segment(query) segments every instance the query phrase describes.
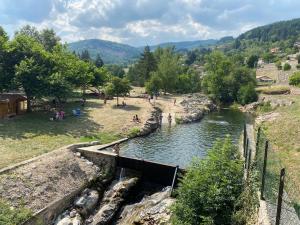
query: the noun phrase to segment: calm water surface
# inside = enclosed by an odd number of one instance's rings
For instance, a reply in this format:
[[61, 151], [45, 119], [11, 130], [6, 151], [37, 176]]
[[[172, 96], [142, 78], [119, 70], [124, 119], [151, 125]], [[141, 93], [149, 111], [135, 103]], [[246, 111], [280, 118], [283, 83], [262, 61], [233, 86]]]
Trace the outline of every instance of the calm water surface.
[[183, 168], [187, 166], [194, 156], [202, 158], [206, 156], [207, 150], [211, 148], [216, 138], [223, 138], [229, 133], [236, 145], [242, 131], [245, 120], [245, 115], [241, 112], [228, 109], [223, 109], [220, 111], [211, 113], [203, 118], [200, 122], [180, 125], [175, 125], [172, 127], [164, 126], [148, 136], [133, 139], [126, 143], [121, 148], [121, 155], [143, 159], [167, 164], [178, 165]]

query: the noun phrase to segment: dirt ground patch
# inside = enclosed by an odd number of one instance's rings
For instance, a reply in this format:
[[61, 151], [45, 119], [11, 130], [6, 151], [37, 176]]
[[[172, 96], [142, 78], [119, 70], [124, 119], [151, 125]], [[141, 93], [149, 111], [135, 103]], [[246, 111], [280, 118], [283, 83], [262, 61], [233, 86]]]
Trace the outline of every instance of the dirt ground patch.
[[0, 198], [5, 200], [13, 206], [23, 205], [29, 208], [34, 212], [35, 212], [43, 208], [48, 204], [55, 200], [57, 200], [82, 186], [86, 182], [90, 180], [100, 173], [100, 168], [97, 169], [95, 165], [92, 165], [85, 160], [75, 156], [71, 150], [65, 149], [54, 151], [40, 158], [36, 161], [30, 163], [13, 170], [10, 172], [0, 175]]

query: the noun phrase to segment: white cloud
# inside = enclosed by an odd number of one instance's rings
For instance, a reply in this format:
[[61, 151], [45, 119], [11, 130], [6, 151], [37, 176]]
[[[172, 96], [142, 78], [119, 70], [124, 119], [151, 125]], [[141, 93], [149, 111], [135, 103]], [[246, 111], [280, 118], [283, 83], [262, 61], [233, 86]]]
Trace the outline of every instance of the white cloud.
[[0, 5], [0, 20], [5, 29], [11, 34], [21, 26], [27, 23], [37, 26], [39, 28], [51, 27], [62, 37], [63, 41], [72, 41], [90, 38], [97, 38], [127, 43], [134, 45], [155, 44], [166, 41], [194, 40], [198, 39], [217, 38], [227, 35], [236, 35], [256, 26], [265, 24], [279, 20], [288, 19], [299, 16], [298, 9], [300, 6], [300, 1], [296, 0], [279, 0], [277, 1], [269, 0], [264, 1], [258, 0], [163, 0], [54, 0], [1, 0]]

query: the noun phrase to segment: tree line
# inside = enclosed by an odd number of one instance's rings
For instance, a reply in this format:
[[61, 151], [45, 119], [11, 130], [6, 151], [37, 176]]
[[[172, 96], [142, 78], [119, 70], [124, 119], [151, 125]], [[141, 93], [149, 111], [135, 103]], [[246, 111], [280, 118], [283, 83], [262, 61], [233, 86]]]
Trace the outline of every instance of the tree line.
[[99, 56], [95, 61], [91, 60], [87, 52], [84, 52], [79, 56], [69, 51], [66, 45], [61, 44], [59, 38], [52, 29], [45, 29], [39, 32], [35, 27], [27, 26], [22, 27], [14, 36], [10, 41], [7, 34], [1, 26], [0, 29], [0, 92], [8, 92], [14, 90], [18, 90], [24, 92], [27, 98], [27, 110], [31, 112], [32, 100], [48, 97], [54, 98], [59, 102], [66, 98], [76, 89], [82, 90], [83, 96], [87, 89], [93, 87], [93, 89], [99, 92], [109, 86], [109, 94], [119, 93], [120, 89], [116, 87], [116, 84], [125, 86], [122, 91], [129, 88], [128, 82], [124, 79], [113, 77], [111, 73], [103, 66], [103, 62]]
[[[175, 52], [174, 48], [158, 48], [152, 53], [149, 47], [145, 47], [144, 51], [137, 63], [130, 67], [126, 77], [135, 85], [141, 86], [145, 86], [148, 93], [155, 95], [161, 91], [165, 93], [191, 93], [201, 91], [209, 95], [215, 100], [220, 103], [226, 103], [237, 102], [241, 104], [245, 104], [257, 100], [257, 95], [255, 90], [256, 82], [254, 69], [258, 59], [255, 55], [246, 59], [243, 54], [226, 54], [220, 51], [204, 50], [206, 49], [189, 51], [185, 56]], [[198, 71], [190, 65], [195, 64], [202, 67], [202, 71]]]

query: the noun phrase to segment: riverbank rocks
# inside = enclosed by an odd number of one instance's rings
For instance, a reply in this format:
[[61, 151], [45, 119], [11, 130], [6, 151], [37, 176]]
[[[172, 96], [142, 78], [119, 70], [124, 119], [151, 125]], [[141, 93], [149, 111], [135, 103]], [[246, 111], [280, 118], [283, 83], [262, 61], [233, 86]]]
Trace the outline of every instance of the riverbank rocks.
[[184, 113], [178, 117], [176, 118], [177, 122], [182, 123], [188, 123], [196, 121], [202, 119], [205, 114], [216, 109], [217, 107], [213, 102], [213, 101], [208, 98], [208, 96], [198, 93], [193, 94], [189, 95], [185, 98], [179, 103], [183, 108]]
[[139, 179], [136, 177], [132, 178], [125, 178], [122, 180], [118, 181], [114, 181], [110, 187], [109, 187], [107, 192], [104, 195], [99, 211], [93, 216], [91, 224], [94, 225], [102, 225], [107, 224], [111, 221], [118, 211], [120, 209], [121, 205], [132, 189], [137, 183]]
[[154, 225], [152, 224], [159, 225], [167, 225], [171, 224], [169, 221], [171, 216], [170, 211], [170, 207], [175, 201], [175, 199], [171, 198], [169, 194], [170, 194], [170, 186], [164, 190], [160, 192], [154, 194], [150, 196], [144, 197], [142, 201], [138, 203], [131, 205], [125, 206], [120, 216], [120, 219], [115, 223], [118, 225]]
[[65, 215], [62, 219], [60, 216], [55, 224], [56, 225], [81, 225], [83, 224], [81, 216], [77, 213], [75, 211], [75, 215], [73, 216], [69, 215]]
[[145, 122], [143, 127], [139, 133], [138, 137], [139, 136], [144, 136], [151, 133], [157, 129], [160, 125], [160, 116], [162, 112], [161, 111], [159, 108], [155, 107], [153, 111], [152, 111], [150, 116], [148, 120]]
[[94, 210], [96, 206], [99, 199], [99, 193], [95, 190], [85, 189], [82, 194], [75, 202], [75, 207], [77, 208], [81, 215], [87, 216], [90, 213]]

